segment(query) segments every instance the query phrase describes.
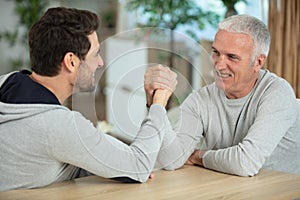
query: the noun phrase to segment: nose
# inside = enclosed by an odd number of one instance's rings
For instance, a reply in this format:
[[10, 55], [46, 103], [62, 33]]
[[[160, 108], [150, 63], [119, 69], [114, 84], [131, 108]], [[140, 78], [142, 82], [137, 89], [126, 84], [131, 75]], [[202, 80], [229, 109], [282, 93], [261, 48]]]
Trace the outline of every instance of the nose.
[[225, 69], [227, 66], [226, 62], [226, 58], [225, 55], [219, 55], [221, 56], [217, 56], [214, 60], [214, 65], [215, 69], [220, 71], [221, 70]]

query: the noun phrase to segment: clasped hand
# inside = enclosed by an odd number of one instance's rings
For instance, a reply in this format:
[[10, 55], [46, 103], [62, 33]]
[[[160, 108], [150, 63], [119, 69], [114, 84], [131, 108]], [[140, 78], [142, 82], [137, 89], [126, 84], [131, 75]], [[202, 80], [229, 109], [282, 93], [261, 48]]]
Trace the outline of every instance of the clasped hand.
[[177, 83], [177, 74], [171, 70], [170, 69], [169, 67], [165, 67], [161, 65], [156, 65], [148, 68], [145, 74], [144, 79], [144, 87], [146, 94], [147, 101], [147, 105], [149, 106], [153, 104], [160, 104], [164, 106], [166, 106], [168, 100], [174, 91], [176, 87]]

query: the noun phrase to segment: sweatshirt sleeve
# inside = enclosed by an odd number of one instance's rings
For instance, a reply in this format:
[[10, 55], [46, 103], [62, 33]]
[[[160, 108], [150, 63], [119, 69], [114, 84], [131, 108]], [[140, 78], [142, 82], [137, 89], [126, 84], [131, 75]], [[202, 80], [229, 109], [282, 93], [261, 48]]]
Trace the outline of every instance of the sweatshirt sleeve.
[[208, 150], [203, 157], [203, 163], [206, 168], [208, 168], [227, 173], [243, 176], [252, 176], [258, 173], [264, 164], [266, 160], [273, 152], [289, 129], [296, 121], [298, 113], [298, 106], [293, 92], [289, 85], [282, 81], [278, 84], [274, 85], [265, 92], [259, 102], [256, 108], [249, 107], [248, 109], [257, 109], [257, 111], [254, 122], [250, 127], [246, 136], [236, 145], [227, 148], [215, 150]]
[[186, 99], [180, 107], [180, 113], [179, 120], [175, 126], [173, 131], [169, 125], [167, 128], [165, 137], [160, 151], [158, 156], [157, 161], [155, 168], [159, 169], [174, 170], [183, 166], [186, 161], [193, 152], [197, 146], [202, 137], [203, 129], [202, 121], [200, 120], [199, 111], [199, 105], [196, 92], [194, 92]]
[[162, 143], [168, 121], [165, 108], [159, 105], [152, 105], [147, 116], [142, 123], [141, 127], [134, 141], [130, 146], [109, 135], [100, 132], [86, 119], [79, 113], [73, 111], [71, 115], [64, 116], [63, 119], [58, 116], [56, 120], [58, 124], [59, 121], [70, 123], [66, 124], [61, 123], [63, 127], [69, 127], [61, 130], [60, 134], [56, 134], [56, 137], [52, 139], [53, 144], [52, 153], [55, 158], [56, 159], [84, 169], [96, 175], [108, 178], [126, 177], [141, 182], [145, 182], [153, 169], [157, 155]]

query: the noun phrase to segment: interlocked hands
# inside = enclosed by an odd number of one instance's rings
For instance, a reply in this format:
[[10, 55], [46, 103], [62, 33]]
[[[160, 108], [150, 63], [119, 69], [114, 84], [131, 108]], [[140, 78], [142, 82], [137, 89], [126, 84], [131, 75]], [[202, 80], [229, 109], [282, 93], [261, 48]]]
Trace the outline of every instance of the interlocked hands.
[[169, 67], [165, 67], [161, 65], [156, 65], [148, 68], [144, 76], [144, 87], [146, 94], [147, 101], [147, 105], [150, 106], [153, 104], [160, 104], [164, 106], [166, 106], [168, 100], [174, 91], [176, 87], [177, 83], [177, 74], [171, 70], [170, 69]]

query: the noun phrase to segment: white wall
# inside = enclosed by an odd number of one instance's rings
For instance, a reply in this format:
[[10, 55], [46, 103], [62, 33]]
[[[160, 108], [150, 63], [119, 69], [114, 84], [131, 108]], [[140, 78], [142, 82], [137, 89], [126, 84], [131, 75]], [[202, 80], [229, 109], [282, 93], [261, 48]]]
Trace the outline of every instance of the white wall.
[[106, 52], [105, 60], [106, 64], [106, 102], [107, 120], [114, 125], [115, 134], [122, 138], [127, 138], [132, 140], [135, 137], [144, 118], [146, 113], [146, 102], [143, 87], [144, 79], [144, 75], [148, 62], [148, 56], [147, 45], [142, 42], [137, 43], [133, 40], [124, 39], [117, 37], [113, 37], [105, 40]]

